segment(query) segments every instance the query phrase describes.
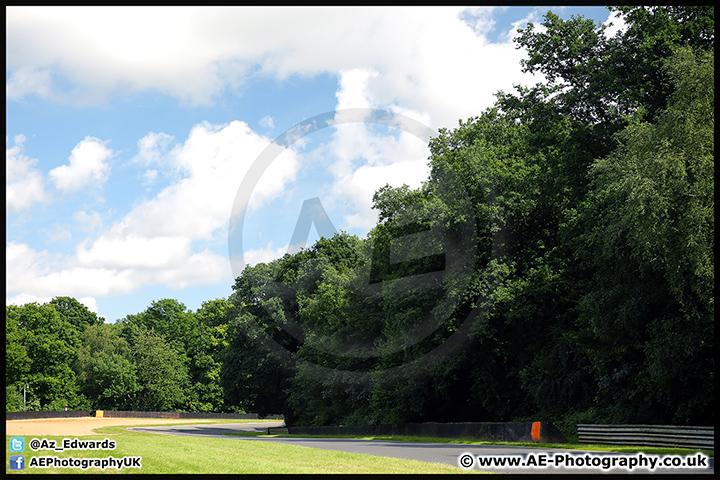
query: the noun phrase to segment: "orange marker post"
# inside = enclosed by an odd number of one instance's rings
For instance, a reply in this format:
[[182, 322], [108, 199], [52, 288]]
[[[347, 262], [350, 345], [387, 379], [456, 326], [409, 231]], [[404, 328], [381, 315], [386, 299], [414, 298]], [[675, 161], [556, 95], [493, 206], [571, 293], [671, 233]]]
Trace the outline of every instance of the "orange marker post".
[[534, 443], [536, 443], [540, 442], [541, 426], [541, 422], [533, 422], [531, 430], [531, 438]]

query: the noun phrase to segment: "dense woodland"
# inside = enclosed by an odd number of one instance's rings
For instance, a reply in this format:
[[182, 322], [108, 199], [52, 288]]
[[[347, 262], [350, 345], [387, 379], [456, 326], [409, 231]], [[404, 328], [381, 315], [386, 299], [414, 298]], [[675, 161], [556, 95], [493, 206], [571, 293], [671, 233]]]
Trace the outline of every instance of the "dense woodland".
[[[577, 16], [564, 20], [549, 12], [540, 28], [528, 23], [515, 42], [530, 53], [522, 70], [541, 73], [545, 83], [498, 93], [495, 106], [431, 139], [430, 176], [420, 189], [383, 187], [373, 198], [380, 222], [362, 239], [342, 233], [282, 259], [246, 268], [235, 282], [230, 298], [207, 301], [194, 313], [177, 300], [155, 300], [146, 310], [109, 325], [71, 297], [57, 297], [49, 303], [6, 307], [6, 409], [115, 409], [282, 413], [290, 424], [305, 425], [416, 422], [550, 420], [570, 434], [578, 422], [714, 425], [714, 7], [702, 6], [616, 7], [626, 15], [627, 29], [608, 39], [601, 26]], [[389, 263], [390, 250], [419, 251], [412, 261]], [[441, 232], [424, 239], [417, 232]]]

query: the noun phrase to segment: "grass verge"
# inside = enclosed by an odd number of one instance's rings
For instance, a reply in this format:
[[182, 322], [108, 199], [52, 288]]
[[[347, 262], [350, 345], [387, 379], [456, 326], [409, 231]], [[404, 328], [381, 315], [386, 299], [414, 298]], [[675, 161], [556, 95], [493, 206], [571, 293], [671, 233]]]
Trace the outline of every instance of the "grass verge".
[[[96, 432], [108, 435], [108, 439], [117, 442], [114, 450], [79, 450], [58, 452], [53, 450], [39, 450], [35, 452], [26, 447], [24, 451], [26, 468], [22, 470], [9, 470], [9, 454], [6, 460], [6, 473], [30, 473], [53, 474], [79, 473], [210, 474], [283, 474], [287, 473], [340, 474], [402, 473], [417, 474], [450, 474], [465, 473], [459, 467], [386, 457], [331, 451], [267, 442], [244, 442], [229, 438], [209, 438], [163, 435], [125, 430], [130, 425], [98, 428]], [[141, 468], [107, 468], [103, 471], [99, 468], [30, 468], [31, 457], [40, 456], [76, 459], [142, 457]], [[101, 441], [105, 437], [91, 436], [27, 436], [26, 444], [33, 438], [52, 440], [61, 445], [64, 438]], [[8, 452], [10, 436], [6, 436], [6, 452]], [[475, 470], [468, 473], [480, 473]]]

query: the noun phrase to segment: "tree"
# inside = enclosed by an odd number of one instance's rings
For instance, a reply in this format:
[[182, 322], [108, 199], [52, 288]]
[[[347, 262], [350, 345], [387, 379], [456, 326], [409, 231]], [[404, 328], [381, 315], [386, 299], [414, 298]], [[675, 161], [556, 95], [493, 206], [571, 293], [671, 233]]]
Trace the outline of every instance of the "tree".
[[25, 344], [26, 331], [23, 325], [18, 325], [18, 321], [23, 322], [21, 315], [22, 310], [16, 306], [8, 305], [6, 308], [6, 381], [6, 387], [11, 385], [17, 382], [21, 382], [30, 371], [32, 365], [32, 361], [28, 354]]
[[73, 325], [80, 331], [84, 330], [87, 326], [102, 324], [106, 320], [102, 317], [99, 317], [85, 306], [74, 298], [70, 297], [56, 297], [48, 303], [58, 311], [64, 320]]
[[[494, 107], [431, 140], [430, 179], [419, 189], [384, 187], [373, 198], [381, 220], [365, 239], [321, 239], [315, 246], [269, 264], [246, 268], [235, 283], [232, 301], [238, 312], [228, 331], [229, 346], [221, 374], [228, 402], [253, 408], [282, 408], [290, 422], [309, 424], [430, 421], [497, 421], [541, 417], [574, 429], [573, 421], [656, 423], [700, 422], [712, 416], [714, 265], [713, 167], [714, 133], [712, 54], [714, 38], [712, 7], [621, 7], [628, 28], [609, 39], [601, 26], [578, 16], [565, 21], [549, 12], [540, 33], [531, 25], [519, 33], [518, 46], [529, 49], [524, 70], [544, 73], [547, 83], [500, 94]], [[435, 229], [445, 231], [444, 245], [467, 246], [461, 239], [471, 236], [478, 241], [450, 281], [425, 290], [394, 288], [391, 283], [425, 272], [439, 272], [449, 257], [436, 254], [437, 239], [423, 246], [416, 234]], [[384, 371], [422, 357], [458, 331], [467, 339], [456, 351], [403, 382], [382, 377]], [[453, 299], [434, 330], [418, 341], [415, 330], [442, 299]], [[362, 277], [392, 295], [363, 295]], [[350, 378], [357, 371], [372, 372], [361, 385]], [[357, 359], [346, 354], [362, 350], [381, 354]], [[473, 219], [472, 231], [463, 228]]]
[[32, 361], [28, 355], [24, 340], [25, 332], [18, 324], [17, 306], [6, 306], [6, 361], [5, 365], [6, 377], [6, 411], [10, 412], [24, 410], [25, 408], [21, 391], [24, 386], [24, 379], [26, 379], [32, 366]]
[[542, 73], [549, 82], [541, 88], [549, 88], [548, 94], [561, 92], [558, 102], [564, 112], [585, 123], [604, 130], [602, 134], [608, 136], [624, 126], [623, 115], [631, 115], [641, 107], [646, 111], [649, 118], [654, 121], [658, 113], [666, 108], [667, 97], [672, 93], [672, 81], [662, 66], [664, 59], [669, 58], [678, 47], [687, 46], [708, 51], [714, 47], [714, 6], [664, 6], [607, 7], [610, 10], [623, 15], [627, 28], [608, 38], [605, 33], [606, 27], [576, 15], [565, 21], [549, 11], [544, 17], [545, 32], [538, 32], [532, 23], [519, 31], [518, 48], [527, 48], [529, 59], [521, 62], [524, 71]]
[[162, 411], [171, 411], [181, 408], [185, 403], [186, 388], [189, 380], [187, 370], [187, 358], [176, 350], [163, 336], [156, 333], [152, 330], [142, 330], [137, 335], [132, 346], [132, 353], [140, 389], [135, 399], [136, 409]]
[[[701, 422], [713, 417], [711, 378], [713, 374], [714, 275], [714, 74], [712, 54], [683, 48], [666, 62], [666, 71], [675, 84], [668, 108], [661, 113], [657, 123], [648, 123], [638, 114], [618, 136], [621, 147], [593, 165], [595, 188], [592, 207], [587, 214], [598, 220], [587, 238], [597, 266], [596, 285], [586, 302], [594, 318], [591, 328], [598, 341], [592, 348], [603, 391], [612, 397], [624, 399], [624, 415], [636, 418], [644, 413], [673, 422]], [[608, 349], [616, 352], [611, 359]]]
[[18, 390], [22, 389], [26, 383], [31, 386], [32, 395], [38, 402], [40, 408], [49, 410], [62, 409], [67, 405], [73, 408], [86, 406], [86, 401], [80, 394], [76, 376], [71, 367], [75, 360], [80, 343], [80, 334], [75, 326], [65, 321], [52, 305], [44, 304], [30, 303], [22, 306], [7, 305], [6, 310], [6, 332], [9, 327], [11, 345], [9, 356], [6, 351], [6, 361], [10, 360], [11, 371], [7, 381], [12, 381]]
[[139, 388], [136, 371], [130, 347], [125, 339], [120, 334], [122, 324], [100, 324], [89, 326], [85, 329], [83, 343], [74, 366], [84, 394], [90, 401], [92, 408], [114, 410], [127, 410], [133, 407], [133, 399]]
[[[127, 325], [133, 325], [137, 327], [143, 327], [149, 330], [154, 330], [157, 334], [165, 336], [181, 353], [185, 353], [188, 347], [197, 336], [197, 320], [194, 314], [188, 310], [184, 304], [175, 299], [163, 299], [152, 301], [150, 306], [145, 311], [132, 315], [128, 315], [120, 321]], [[128, 336], [132, 336], [135, 329], [131, 327], [124, 332]]]
[[222, 362], [222, 356], [228, 345], [227, 335], [228, 325], [234, 311], [232, 303], [224, 299], [203, 302], [201, 307], [195, 314], [198, 324], [197, 335], [188, 347], [188, 355], [190, 360], [189, 371], [191, 385], [188, 405], [188, 409], [192, 411], [207, 411], [220, 412], [226, 409], [223, 390], [220, 381], [220, 377]]
[[277, 351], [267, 345], [264, 332], [258, 325], [259, 319], [248, 312], [243, 312], [228, 325], [228, 346], [223, 355], [220, 380], [224, 392], [226, 404], [234, 406], [240, 410], [256, 412], [260, 417], [281, 412], [286, 414], [286, 423], [292, 424], [291, 415], [287, 414], [287, 390], [289, 380], [293, 374], [293, 368]]

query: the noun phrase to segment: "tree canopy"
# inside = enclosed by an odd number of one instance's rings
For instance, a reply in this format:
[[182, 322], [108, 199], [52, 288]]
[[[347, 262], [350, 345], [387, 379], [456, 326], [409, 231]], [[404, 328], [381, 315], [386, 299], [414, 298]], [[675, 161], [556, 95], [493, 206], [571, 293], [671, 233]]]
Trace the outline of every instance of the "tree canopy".
[[[521, 69], [544, 74], [545, 82], [498, 93], [495, 105], [430, 140], [430, 175], [420, 188], [384, 186], [372, 198], [380, 220], [364, 239], [343, 232], [283, 258], [246, 267], [235, 280], [231, 297], [205, 302], [195, 313], [173, 298], [153, 301], [147, 309], [109, 325], [71, 297], [57, 297], [48, 303], [6, 307], [6, 409], [71, 407], [284, 413], [288, 425], [365, 424], [409, 422], [551, 420], [572, 439], [576, 423], [713, 424], [714, 408], [714, 7], [704, 6], [610, 7], [624, 16], [625, 28], [609, 37], [605, 27], [577, 16], [565, 20], [549, 11], [540, 27], [530, 24], [519, 30], [516, 45], [529, 53]], [[21, 391], [28, 384], [31, 402], [23, 406]]]

